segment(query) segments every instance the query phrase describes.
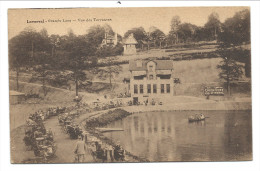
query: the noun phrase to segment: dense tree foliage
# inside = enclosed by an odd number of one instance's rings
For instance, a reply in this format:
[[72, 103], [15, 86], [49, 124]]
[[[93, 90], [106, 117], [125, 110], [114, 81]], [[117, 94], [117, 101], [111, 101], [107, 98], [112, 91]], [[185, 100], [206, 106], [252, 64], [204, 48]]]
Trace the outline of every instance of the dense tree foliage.
[[154, 28], [154, 29], [151, 33], [150, 31], [149, 37], [150, 35], [151, 40], [153, 40], [154, 44], [154, 46], [160, 47], [161, 48], [162, 47], [162, 43], [165, 39], [166, 36], [165, 35], [160, 29], [156, 28]]
[[181, 23], [180, 17], [178, 16], [174, 16], [171, 21], [171, 29], [169, 33], [169, 36], [173, 38], [175, 42], [175, 44], [178, 43], [178, 36], [179, 26]]
[[105, 80], [108, 78], [109, 80], [110, 89], [112, 90], [112, 81], [122, 70], [122, 66], [118, 65], [119, 64], [113, 65], [112, 66], [112, 61], [111, 57], [110, 57], [106, 59], [105, 63], [110, 64], [106, 67], [103, 67], [95, 68], [95, 73], [98, 77], [99, 78]]
[[122, 55], [123, 53], [123, 49], [124, 51], [122, 44], [118, 44], [115, 46], [103, 46], [97, 49], [95, 53], [95, 55], [99, 58], [104, 58], [112, 56]]
[[9, 42], [9, 64], [10, 68], [15, 70], [16, 72], [16, 78], [17, 90], [19, 90], [19, 76], [20, 68], [23, 67], [31, 67], [40, 63], [48, 61], [45, 57], [49, 55], [50, 49], [49, 50], [50, 45], [46, 39], [46, 30], [42, 30], [40, 33], [36, 32], [33, 28], [28, 27], [18, 35], [12, 38]]
[[9, 61], [10, 67], [23, 66], [27, 66], [34, 65], [36, 56], [35, 57], [35, 52], [43, 52], [48, 53], [49, 51], [49, 45], [45, 38], [42, 35], [31, 28], [27, 28], [18, 35], [12, 38], [9, 42]]
[[93, 66], [92, 65], [96, 63], [97, 58], [93, 57], [93, 56], [95, 52], [91, 47], [91, 42], [88, 42], [86, 36], [77, 36], [72, 33], [69, 33], [63, 45], [64, 46], [62, 50], [65, 53], [61, 54], [63, 55], [65, 64], [63, 69], [65, 69], [69, 70], [73, 72], [71, 76], [72, 76], [72, 80], [75, 81], [76, 89], [76, 96], [78, 96], [78, 89], [79, 81], [85, 81], [86, 79], [86, 75], [84, 71], [84, 70], [88, 69]]
[[244, 10], [236, 13], [233, 17], [228, 19], [224, 22], [222, 27], [222, 31], [219, 35], [220, 48], [219, 49], [221, 56], [223, 59], [221, 63], [217, 67], [221, 69], [220, 75], [219, 75], [221, 79], [225, 80], [229, 94], [230, 94], [231, 82], [236, 82], [240, 78], [243, 73], [242, 70], [242, 66], [239, 62], [245, 63], [245, 75], [250, 78], [251, 74], [251, 58], [250, 49], [246, 48], [245, 44], [250, 43], [250, 10]]
[[219, 15], [215, 12], [214, 12], [209, 15], [207, 23], [204, 26], [205, 30], [203, 30], [207, 33], [208, 37], [208, 40], [216, 40], [218, 35], [221, 31], [221, 23], [219, 19]]
[[[38, 73], [38, 77], [42, 80], [44, 87], [45, 79], [49, 73], [57, 73], [53, 71], [71, 71], [70, 77], [63, 78], [74, 80], [76, 85], [76, 94], [78, 94], [78, 82], [86, 80], [86, 74], [82, 71], [95, 67], [99, 59], [104, 59], [113, 56], [121, 55], [123, 52], [122, 42], [132, 33], [138, 43], [136, 47], [139, 48], [146, 46], [155, 48], [171, 46], [180, 43], [185, 43], [217, 40], [222, 47], [218, 50], [224, 52], [222, 64], [219, 67], [224, 73], [234, 69], [227, 68], [231, 63], [235, 68], [236, 72], [240, 73], [238, 65], [234, 65], [235, 61], [245, 63], [245, 72], [248, 77], [250, 76], [250, 65], [251, 57], [250, 50], [242, 48], [238, 49], [235, 47], [250, 43], [250, 11], [247, 9], [236, 13], [233, 17], [229, 18], [223, 23], [220, 22], [219, 17], [217, 13], [213, 13], [208, 16], [208, 20], [202, 28], [189, 23], [182, 23], [179, 16], [173, 16], [170, 25], [170, 30], [167, 35], [159, 29], [152, 26], [147, 33], [143, 27], [132, 28], [125, 33], [124, 37], [117, 35], [118, 42], [113, 45], [103, 45], [102, 42], [106, 36], [115, 36], [115, 33], [109, 25], [96, 25], [89, 28], [84, 35], [75, 35], [71, 29], [68, 34], [63, 36], [57, 35], [48, 35], [47, 29], [43, 29], [38, 32], [29, 26], [9, 41], [9, 65], [11, 69], [16, 71], [17, 90], [19, 87], [19, 74], [21, 68], [33, 68]], [[112, 77], [110, 73], [116, 73], [118, 69], [108, 68], [100, 72], [101, 77]], [[228, 80], [232, 77], [236, 78], [238, 75], [232, 75], [226, 79], [222, 73], [221, 79]], [[59, 74], [54, 74], [58, 81]], [[238, 57], [228, 57], [234, 54]]]
[[[48, 82], [53, 85], [61, 85], [56, 81], [59, 80], [65, 84], [69, 79], [75, 81], [76, 89], [76, 95], [78, 95], [78, 88], [79, 82], [85, 81], [87, 77], [84, 71], [95, 67], [99, 58], [103, 58], [122, 54], [123, 50], [122, 44], [118, 43], [117, 45], [112, 47], [106, 46], [99, 46], [105, 37], [105, 33], [108, 35], [114, 36], [115, 34], [109, 25], [102, 26], [98, 25], [88, 29], [86, 34], [77, 36], [73, 32], [73, 30], [69, 30], [67, 35], [59, 36], [61, 35], [48, 35], [47, 29], [43, 29], [38, 32], [32, 28], [29, 27], [13, 38], [9, 42], [9, 57], [10, 69], [17, 71], [17, 89], [19, 89], [19, 80], [18, 82], [20, 68], [32, 68], [36, 72], [33, 77], [42, 81], [45, 96], [46, 94], [46, 78]], [[119, 34], [117, 39], [122, 40], [122, 38]], [[72, 71], [68, 74], [61, 74], [64, 73], [68, 73], [67, 71]]]
[[179, 27], [178, 33], [179, 37], [179, 42], [180, 40], [185, 43], [187, 42], [190, 42], [194, 40], [195, 40], [195, 35], [197, 27], [196, 26], [189, 23], [182, 23], [184, 24], [180, 24]]
[[221, 70], [219, 74], [220, 79], [223, 79], [225, 82], [227, 86], [227, 91], [229, 94], [230, 96], [231, 90], [230, 92], [231, 87], [231, 83], [238, 81], [241, 77], [243, 73], [242, 68], [243, 66], [237, 62], [236, 49], [224, 49], [220, 51], [222, 59], [223, 59], [217, 67]]
[[223, 24], [223, 30], [220, 35], [219, 38], [219, 40], [227, 46], [233, 45], [237, 45], [250, 42], [250, 11], [248, 10], [242, 10], [244, 11], [237, 12], [234, 16], [234, 17], [227, 19]]
[[86, 37], [87, 41], [92, 43], [93, 48], [97, 48], [102, 42], [103, 38], [104, 40], [106, 30], [105, 29], [105, 28], [99, 25], [95, 26], [93, 26], [88, 29], [87, 32]]

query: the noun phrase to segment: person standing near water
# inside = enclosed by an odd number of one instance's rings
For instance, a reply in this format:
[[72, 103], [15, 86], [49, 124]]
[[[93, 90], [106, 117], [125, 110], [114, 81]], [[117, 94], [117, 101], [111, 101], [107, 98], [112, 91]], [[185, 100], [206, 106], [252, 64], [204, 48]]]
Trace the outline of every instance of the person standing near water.
[[85, 155], [87, 148], [87, 147], [81, 136], [78, 136], [78, 140], [76, 144], [76, 146], [74, 152], [77, 156], [76, 157], [76, 161], [80, 163], [83, 162], [84, 162]]

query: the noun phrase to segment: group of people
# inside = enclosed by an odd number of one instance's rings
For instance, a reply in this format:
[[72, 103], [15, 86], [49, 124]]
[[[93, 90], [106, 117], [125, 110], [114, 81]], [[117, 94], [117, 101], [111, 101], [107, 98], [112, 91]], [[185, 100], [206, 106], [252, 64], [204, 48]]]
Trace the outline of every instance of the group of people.
[[117, 93], [117, 98], [126, 98], [131, 97], [131, 94], [126, 92], [118, 94]]
[[78, 140], [75, 147], [74, 152], [76, 156], [75, 157], [75, 162], [80, 162], [78, 163], [85, 162], [85, 156], [86, 152], [89, 152], [93, 158], [94, 161], [99, 162], [105, 162], [124, 161], [125, 159], [125, 152], [124, 150], [118, 142], [115, 146], [114, 146], [104, 143], [95, 137], [90, 136], [89, 138], [88, 135], [85, 134], [84, 136], [78, 136]]
[[44, 114], [46, 113], [41, 110], [40, 110], [30, 115], [29, 118], [26, 123], [27, 123], [25, 131], [25, 135], [24, 139], [23, 139], [28, 150], [33, 150], [36, 157], [43, 157], [46, 161], [49, 157], [54, 156], [56, 150], [56, 146], [54, 142], [54, 137], [53, 133], [51, 129], [47, 130], [46, 129], [43, 123], [43, 121], [47, 118]]
[[124, 161], [125, 157], [125, 152], [121, 146], [120, 144], [115, 145], [117, 146], [112, 146], [107, 144], [100, 141], [93, 141], [92, 144], [91, 153], [95, 161], [96, 160], [98, 162], [109, 162], [120, 161]]
[[200, 113], [202, 114], [197, 114], [189, 116], [188, 118], [189, 122], [198, 121], [205, 120], [205, 118], [206, 118], [204, 114]]
[[[61, 116], [67, 116], [64, 113], [71, 110], [74, 110], [79, 107], [75, 106], [65, 107], [58, 106], [56, 107], [51, 107], [44, 111], [45, 110], [39, 110], [34, 113], [29, 115], [28, 119], [26, 121], [25, 135], [23, 140], [28, 150], [32, 150], [37, 157], [42, 157], [46, 160], [54, 155], [56, 151], [57, 147], [55, 143], [54, 142], [54, 135], [51, 129], [46, 130], [46, 129], [43, 123], [45, 120], [53, 116], [59, 116], [59, 122], [64, 122], [70, 119], [68, 118], [70, 117], [60, 117]], [[74, 138], [82, 134], [82, 132], [80, 128], [75, 125], [71, 125], [74, 127], [68, 128], [68, 132], [70, 133], [72, 138]], [[70, 116], [74, 115], [73, 116], [77, 115], [77, 111], [75, 114], [75, 112]]]
[[48, 108], [46, 111], [40, 110], [36, 111], [34, 114], [30, 114], [28, 119], [27, 122], [26, 120], [27, 124], [33, 121], [43, 121], [53, 116], [55, 116], [61, 113], [64, 113], [66, 109], [66, 107], [50, 107], [52, 108]]
[[79, 126], [78, 124], [73, 124], [75, 123], [67, 125], [67, 129], [66, 127], [67, 132], [69, 135], [71, 139], [77, 139], [78, 137], [82, 137], [83, 135], [82, 136], [83, 131]]
[[58, 120], [61, 125], [63, 125], [64, 131], [69, 135], [71, 139], [78, 139], [76, 146], [74, 151], [76, 155], [75, 160], [78, 162], [83, 162], [85, 157], [86, 150], [89, 150], [94, 160], [99, 162], [103, 162], [124, 161], [125, 157], [125, 153], [122, 147], [118, 144], [113, 146], [103, 143], [99, 140], [90, 136], [88, 140], [86, 135], [85, 136], [82, 128], [78, 124], [73, 123], [73, 119], [78, 116], [84, 111], [90, 110], [94, 110], [98, 107], [102, 109], [112, 108], [123, 105], [120, 101], [116, 102], [110, 101], [106, 103], [100, 103], [94, 106], [89, 105], [85, 103], [80, 103], [74, 106], [66, 107], [56, 107], [48, 108], [46, 111], [40, 110], [30, 115], [26, 122], [28, 127], [26, 127], [24, 141], [29, 150], [33, 150], [36, 157], [37, 156], [42, 157], [46, 160], [55, 154], [57, 148], [54, 142], [54, 137], [53, 133], [51, 129], [46, 130], [43, 122], [52, 116], [58, 116]]
[[72, 113], [68, 113], [60, 114], [58, 117], [59, 122], [62, 126], [63, 124], [63, 129], [65, 133], [69, 134], [70, 138], [72, 139], [76, 139], [79, 137], [77, 136], [82, 136], [82, 132], [83, 132], [81, 128], [80, 128], [78, 124], [73, 123], [72, 120], [76, 117], [78, 117], [80, 113], [78, 112], [74, 113], [76, 112], [70, 112]]
[[119, 100], [115, 101], [101, 102], [99, 101], [95, 102], [91, 105], [90, 106], [91, 109], [97, 111], [101, 110], [105, 110], [114, 108], [123, 106], [123, 104], [121, 100]]

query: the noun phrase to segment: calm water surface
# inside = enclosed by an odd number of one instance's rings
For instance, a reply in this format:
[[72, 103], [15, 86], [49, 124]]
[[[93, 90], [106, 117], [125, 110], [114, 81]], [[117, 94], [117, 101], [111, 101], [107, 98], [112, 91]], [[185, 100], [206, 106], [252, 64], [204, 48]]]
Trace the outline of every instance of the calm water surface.
[[180, 112], [154, 112], [134, 114], [123, 119], [107, 125], [107, 127], [119, 128], [123, 128], [125, 131], [111, 132], [104, 133], [104, 135], [116, 141], [120, 141], [120, 144], [128, 151], [143, 158], [147, 158], [151, 161], [217, 161], [240, 160], [252, 160], [252, 144], [251, 111], [202, 111], [207, 116], [206, 120], [194, 123], [189, 123], [187, 119], [189, 115], [196, 113], [200, 113], [200, 111], [182, 111]]

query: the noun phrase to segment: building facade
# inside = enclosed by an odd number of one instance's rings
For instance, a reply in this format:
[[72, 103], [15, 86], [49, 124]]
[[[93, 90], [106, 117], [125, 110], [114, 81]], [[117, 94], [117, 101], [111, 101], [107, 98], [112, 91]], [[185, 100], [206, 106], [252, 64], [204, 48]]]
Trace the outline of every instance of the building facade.
[[131, 74], [130, 79], [130, 91], [132, 99], [135, 104], [139, 102], [141, 103], [162, 102], [167, 99], [174, 95], [174, 91], [173, 70], [173, 60], [138, 60], [134, 61], [129, 61], [129, 70]]

